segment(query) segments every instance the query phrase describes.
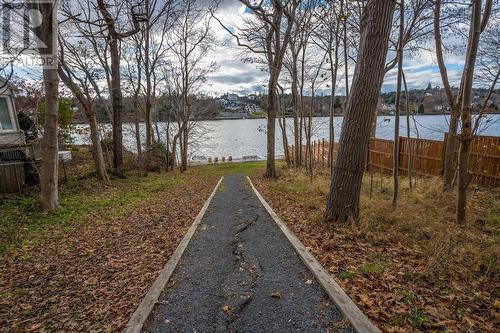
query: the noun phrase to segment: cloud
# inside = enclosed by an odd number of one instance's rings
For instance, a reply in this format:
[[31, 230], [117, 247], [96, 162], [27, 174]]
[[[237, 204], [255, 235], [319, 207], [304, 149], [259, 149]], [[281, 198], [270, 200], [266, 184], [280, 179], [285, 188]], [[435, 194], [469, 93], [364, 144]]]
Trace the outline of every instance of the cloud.
[[[214, 22], [214, 31], [222, 44], [215, 50], [213, 58], [218, 62], [221, 70], [208, 78], [207, 92], [215, 95], [227, 92], [244, 93], [253, 93], [257, 87], [262, 88], [267, 79], [267, 73], [260, 70], [257, 65], [245, 63], [241, 60], [243, 49], [237, 46], [233, 37], [216, 22]], [[409, 89], [425, 88], [430, 83], [434, 86], [442, 84], [435, 55], [432, 51], [434, 41], [430, 39], [422, 45], [420, 50], [405, 53], [405, 62], [404, 69]], [[217, 12], [218, 18], [225, 24], [236, 30], [241, 25], [246, 14], [245, 8], [239, 1], [223, 0]], [[448, 73], [451, 85], [458, 86], [464, 62], [464, 54], [460, 48], [454, 47], [455, 52], [445, 54], [445, 59], [448, 69]], [[383, 91], [394, 91], [396, 86], [396, 78], [397, 72], [395, 68], [386, 75], [383, 86]], [[345, 82], [343, 68], [338, 73], [339, 82], [337, 86], [337, 92], [342, 94], [345, 90]], [[458, 41], [454, 36], [444, 42], [448, 45], [459, 45], [462, 41]], [[355, 64], [351, 63], [349, 67], [349, 81], [352, 85]], [[388, 54], [387, 60], [392, 59], [395, 55]]]

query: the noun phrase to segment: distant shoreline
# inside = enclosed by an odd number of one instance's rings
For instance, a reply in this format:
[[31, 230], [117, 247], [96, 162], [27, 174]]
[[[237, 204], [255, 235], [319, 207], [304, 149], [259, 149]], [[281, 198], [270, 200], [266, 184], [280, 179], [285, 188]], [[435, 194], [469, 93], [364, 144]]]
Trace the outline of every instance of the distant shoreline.
[[[238, 120], [248, 120], [267, 119], [267, 117], [260, 116], [258, 117], [224, 118], [214, 118], [198, 119], [195, 121], [215, 121]], [[444, 114], [428, 113], [422, 114], [412, 114], [412, 116], [449, 116], [449, 113]], [[88, 125], [88, 122], [84, 121], [80, 122], [72, 122], [73, 125]], [[396, 115], [386, 114], [378, 114], [377, 117], [393, 117]], [[484, 115], [499, 115], [500, 111], [496, 112], [489, 112]], [[315, 116], [312, 118], [327, 118], [330, 116], [326, 115], [327, 116]], [[334, 117], [338, 118], [345, 116], [342, 114], [335, 114]], [[288, 119], [292, 119], [295, 118], [291, 115], [286, 115], [285, 118]], [[112, 124], [109, 122], [100, 122], [100, 124]], [[132, 123], [135, 121], [125, 121], [122, 123]], [[399, 116], [403, 117], [407, 117], [405, 113], [404, 113]], [[145, 121], [140, 121], [139, 123], [143, 124]], [[478, 115], [478, 113], [474, 113], [471, 115]], [[276, 117], [277, 119], [282, 117]], [[176, 122], [173, 119], [172, 122]], [[161, 123], [166, 121], [160, 121]]]

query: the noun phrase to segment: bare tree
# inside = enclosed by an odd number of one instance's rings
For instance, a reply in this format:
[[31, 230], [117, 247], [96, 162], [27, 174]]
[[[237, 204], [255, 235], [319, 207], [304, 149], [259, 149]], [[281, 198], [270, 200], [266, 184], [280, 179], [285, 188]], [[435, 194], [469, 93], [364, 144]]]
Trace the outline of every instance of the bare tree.
[[400, 0], [399, 5], [400, 10], [399, 15], [399, 37], [397, 53], [398, 71], [397, 75], [396, 104], [396, 109], [394, 129], [394, 142], [393, 165], [393, 190], [392, 205], [394, 209], [397, 205], [398, 196], [399, 190], [399, 148], [400, 150], [399, 139], [400, 113], [401, 107], [401, 94], [402, 86], [403, 66], [404, 44], [404, 39], [405, 5], [404, 0]]
[[[486, 126], [489, 121], [486, 114], [487, 110], [492, 104], [490, 99], [495, 92], [496, 86], [500, 78], [500, 26], [497, 24], [489, 24], [487, 28], [482, 32], [480, 47], [478, 51], [478, 69], [476, 72], [476, 81], [483, 86], [488, 87], [488, 91], [481, 105], [474, 125], [473, 134], [477, 135], [482, 127]], [[496, 8], [492, 12], [490, 20], [492, 22], [498, 22], [500, 19], [500, 8]]]
[[90, 132], [90, 136], [92, 144], [92, 153], [96, 170], [97, 178], [105, 182], [109, 182], [101, 142], [98, 123], [94, 105], [94, 101], [97, 95], [93, 91], [93, 87], [97, 85], [95, 82], [98, 78], [94, 66], [94, 62], [89, 60], [89, 56], [86, 44], [78, 43], [72, 46], [69, 42], [70, 38], [66, 39], [62, 38], [63, 42], [61, 43], [58, 72], [61, 80], [71, 91], [77, 99], [85, 114], [89, 123]]
[[[444, 192], [452, 189], [452, 185], [455, 171], [455, 152], [457, 141], [457, 136], [460, 112], [463, 95], [463, 75], [462, 78], [460, 88], [457, 96], [454, 96], [452, 88], [449, 81], [448, 74], [445, 62], [443, 48], [443, 44], [441, 32], [441, 24], [445, 21], [442, 17], [442, 0], [435, 0], [434, 9], [434, 35], [436, 56], [444, 89], [447, 97], [450, 110], [450, 120], [444, 158], [443, 187]], [[450, 5], [454, 11], [460, 10], [460, 7], [456, 8], [455, 4], [451, 3]], [[470, 50], [467, 47], [467, 58]]]
[[157, 90], [158, 78], [160, 77], [158, 68], [163, 65], [163, 60], [167, 55], [167, 53], [171, 46], [168, 42], [168, 35], [174, 21], [171, 16], [177, 2], [177, 0], [168, 0], [164, 1], [154, 0], [144, 0], [144, 22], [140, 33], [141, 37], [135, 41], [140, 40], [136, 51], [143, 54], [137, 59], [141, 61], [139, 65], [143, 67], [143, 72], [144, 84], [138, 82], [143, 85], [144, 95], [145, 127], [146, 127], [146, 150], [150, 147], [153, 141], [153, 133], [151, 121], [151, 114]]
[[104, 20], [104, 24], [100, 25], [107, 30], [107, 41], [110, 51], [111, 96], [112, 100], [113, 114], [113, 148], [114, 152], [113, 167], [118, 174], [122, 174], [123, 170], [123, 134], [122, 123], [123, 101], [121, 86], [120, 57], [120, 40], [131, 36], [140, 31], [140, 22], [144, 19], [143, 14], [133, 11], [139, 6], [132, 6], [130, 10], [133, 26], [133, 28], [125, 32], [120, 32], [117, 20], [119, 14], [112, 15], [109, 9], [110, 5], [102, 0], [97, 0], [97, 8], [100, 12]]
[[[125, 80], [125, 85], [124, 89], [133, 98], [134, 126], [137, 154], [137, 158], [140, 170], [142, 169], [143, 163], [143, 151], [140, 128], [140, 117], [144, 110], [140, 100], [141, 87], [143, 71], [142, 60], [143, 54], [140, 50], [144, 38], [144, 34], [136, 34], [129, 40], [133, 41], [126, 43], [122, 46], [122, 57], [125, 64], [123, 73]], [[146, 124], [146, 127], [151, 125]]]
[[[399, 13], [397, 16], [398, 22], [394, 31], [395, 37], [390, 39], [390, 45], [394, 45], [394, 51], [395, 57], [386, 64], [385, 71], [388, 72], [397, 65], [397, 83], [396, 98], [395, 102], [396, 106], [394, 130], [393, 171], [393, 191], [392, 204], [394, 208], [396, 207], [399, 193], [399, 180], [400, 120], [401, 109], [402, 83], [405, 80], [403, 70], [403, 58], [406, 47], [411, 51], [417, 52], [422, 47], [418, 44], [423, 42], [431, 31], [430, 27], [432, 24], [430, 12], [430, 0], [401, 0], [399, 3]], [[407, 123], [409, 123], [409, 107], [408, 94], [406, 94], [406, 105]], [[409, 157], [411, 160], [411, 144], [409, 130], [409, 125], [407, 134], [410, 146]], [[411, 172], [411, 162], [408, 169], [409, 175]]]
[[334, 117], [336, 93], [337, 81], [337, 75], [339, 64], [340, 31], [341, 21], [344, 17], [336, 11], [337, 7], [333, 1], [328, 1], [320, 7], [318, 14], [316, 15], [319, 27], [315, 31], [313, 38], [315, 42], [327, 55], [327, 63], [329, 64], [330, 76], [330, 92], [329, 115], [329, 139], [328, 162], [330, 169], [333, 165], [333, 157], [335, 133], [334, 124]]
[[[256, 25], [251, 21], [237, 33], [223, 25], [226, 31], [236, 38], [238, 45], [245, 48], [254, 53], [259, 54], [264, 56], [267, 62], [269, 75], [268, 84], [267, 107], [267, 152], [266, 177], [272, 178], [276, 178], [275, 155], [275, 130], [277, 109], [276, 105], [277, 101], [277, 86], [286, 51], [291, 38], [292, 29], [294, 24], [297, 8], [302, 1], [298, 0], [273, 0], [269, 2], [262, 0], [257, 2], [246, 0], [238, 0], [252, 10], [254, 20], [260, 22], [261, 31], [257, 31], [257, 35], [261, 36], [263, 31], [265, 35], [264, 41], [260, 38], [254, 39], [256, 31], [252, 28]], [[222, 24], [221, 21], [217, 19]]]
[[[317, 89], [321, 88], [325, 81], [329, 79], [325, 72], [324, 65], [327, 58], [327, 54], [323, 53], [320, 58], [316, 57], [317, 49], [311, 48], [309, 56], [304, 59], [302, 66], [310, 93], [309, 100], [310, 100], [307, 116], [307, 121], [304, 127], [306, 138], [306, 167], [310, 177], [311, 182], [313, 178], [313, 167], [314, 155], [312, 143], [313, 125], [312, 121], [316, 107], [316, 95]], [[305, 47], [304, 50], [308, 50]]]
[[392, 20], [395, 4], [394, 0], [372, 0], [367, 2], [361, 21], [361, 37], [351, 92], [349, 97], [342, 131], [340, 139], [340, 146], [337, 159], [334, 166], [324, 219], [328, 221], [346, 222], [351, 220], [358, 221], [359, 217], [359, 205], [361, 185], [365, 168], [370, 132], [374, 118], [378, 99], [384, 76], [384, 71]]
[[287, 134], [286, 111], [285, 92], [284, 94], [285, 88], [278, 83], [278, 90], [277, 94], [278, 98], [278, 117], [279, 115], [278, 121], [282, 134], [282, 139], [284, 155], [287, 166], [291, 167], [292, 164], [289, 152], [289, 147]]
[[211, 14], [216, 8], [216, 3], [212, 3], [208, 9], [203, 9], [197, 4], [195, 0], [188, 0], [183, 3], [178, 20], [172, 32], [171, 39], [173, 59], [172, 75], [176, 78], [177, 86], [180, 98], [180, 107], [177, 114], [178, 126], [178, 133], [174, 138], [174, 152], [178, 139], [179, 143], [181, 161], [180, 166], [181, 171], [187, 170], [188, 162], [188, 149], [190, 132], [192, 127], [193, 110], [192, 99], [195, 94], [199, 91], [200, 87], [206, 80], [206, 76], [217, 69], [216, 62], [206, 62], [205, 59], [208, 53], [213, 49], [215, 41], [212, 35], [210, 26]]
[[344, 65], [344, 69], [345, 91], [345, 100], [344, 107], [347, 106], [347, 103], [349, 95], [349, 55], [348, 38], [347, 29], [348, 11], [348, 7], [344, 5], [344, 0], [340, 0], [340, 9], [341, 13], [340, 15], [342, 22], [342, 32], [343, 34], [342, 39], [343, 45]]
[[[82, 36], [92, 42], [96, 55], [100, 60], [106, 70], [106, 76], [111, 96], [113, 115], [113, 167], [115, 172], [120, 175], [123, 173], [123, 131], [122, 126], [123, 98], [121, 89], [120, 54], [120, 44], [122, 40], [131, 36], [140, 31], [140, 23], [144, 21], [144, 14], [137, 9], [143, 4], [143, 0], [132, 3], [127, 3], [116, 0], [84, 0], [86, 1], [67, 4], [63, 7], [63, 16], [72, 21]], [[123, 32], [122, 28], [130, 26], [128, 30]], [[104, 44], [104, 54], [102, 49]]]
[[441, 15], [441, 0], [436, 0], [435, 3], [434, 28], [434, 32], [436, 55], [444, 90], [446, 93], [451, 112], [450, 117], [450, 121], [444, 159], [444, 164], [443, 185], [445, 191], [450, 190], [452, 185], [454, 170], [454, 159], [456, 143], [456, 135], [458, 126], [459, 108], [461, 97], [461, 93], [456, 101], [449, 81], [443, 53], [441, 31], [440, 27]]
[[410, 110], [410, 100], [408, 88], [404, 71], [402, 73], [402, 78], [404, 87], [405, 95], [406, 122], [407, 131], [408, 145], [408, 175], [409, 189], [412, 190], [413, 188], [413, 176], [412, 172], [413, 164], [413, 142], [411, 138]]
[[[304, 82], [303, 60], [305, 53], [304, 49], [307, 45], [307, 41], [310, 37], [311, 29], [306, 27], [310, 26], [313, 10], [297, 10], [295, 17], [295, 21], [292, 30], [289, 45], [285, 54], [284, 65], [291, 79], [291, 88], [292, 102], [294, 114], [294, 132], [295, 154], [295, 165], [298, 169], [302, 166], [303, 156], [303, 151], [302, 147], [304, 128], [304, 100], [303, 96]], [[265, 36], [261, 39], [265, 40]]]
[[456, 220], [458, 224], [466, 224], [466, 219], [467, 189], [469, 181], [468, 168], [468, 162], [471, 142], [473, 138], [472, 119], [472, 88], [475, 68], [481, 33], [486, 28], [491, 12], [493, 0], [486, 0], [484, 12], [482, 16], [482, 0], [472, 0], [472, 9], [470, 29], [468, 45], [468, 49], [464, 71], [462, 86], [463, 86], [461, 111], [460, 113], [462, 125], [461, 133], [459, 137], [460, 143], [458, 158], [458, 186], [457, 201]]

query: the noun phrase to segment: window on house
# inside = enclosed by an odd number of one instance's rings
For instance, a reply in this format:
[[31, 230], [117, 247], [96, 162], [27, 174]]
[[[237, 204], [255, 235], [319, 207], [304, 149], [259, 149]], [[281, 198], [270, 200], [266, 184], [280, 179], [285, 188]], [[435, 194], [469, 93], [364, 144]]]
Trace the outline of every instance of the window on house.
[[7, 98], [0, 98], [0, 128], [4, 130], [9, 130], [13, 129], [13, 124], [10, 113], [9, 111]]

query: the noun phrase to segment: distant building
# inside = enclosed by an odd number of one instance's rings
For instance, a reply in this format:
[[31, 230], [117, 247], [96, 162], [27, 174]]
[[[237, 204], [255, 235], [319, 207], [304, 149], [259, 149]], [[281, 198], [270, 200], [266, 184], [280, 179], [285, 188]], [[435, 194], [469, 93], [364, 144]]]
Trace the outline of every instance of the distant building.
[[437, 87], [430, 91], [426, 91], [421, 97], [419, 105], [419, 113], [432, 114], [443, 114], [449, 112], [449, 107], [446, 94], [444, 90]]
[[227, 94], [227, 99], [230, 101], [237, 101], [239, 98], [240, 97], [236, 94]]
[[248, 113], [253, 113], [260, 112], [261, 110], [261, 108], [257, 105], [253, 103], [247, 103], [246, 105], [245, 103], [244, 110]]
[[258, 96], [254, 94], [251, 94], [247, 96], [247, 99], [251, 101], [256, 101], [258, 97]]
[[395, 114], [396, 108], [394, 104], [382, 103], [380, 103], [378, 111], [382, 114], [386, 114], [390, 115]]
[[226, 106], [228, 101], [227, 100], [223, 98], [220, 98], [216, 100], [216, 104], [220, 107], [224, 107]]

